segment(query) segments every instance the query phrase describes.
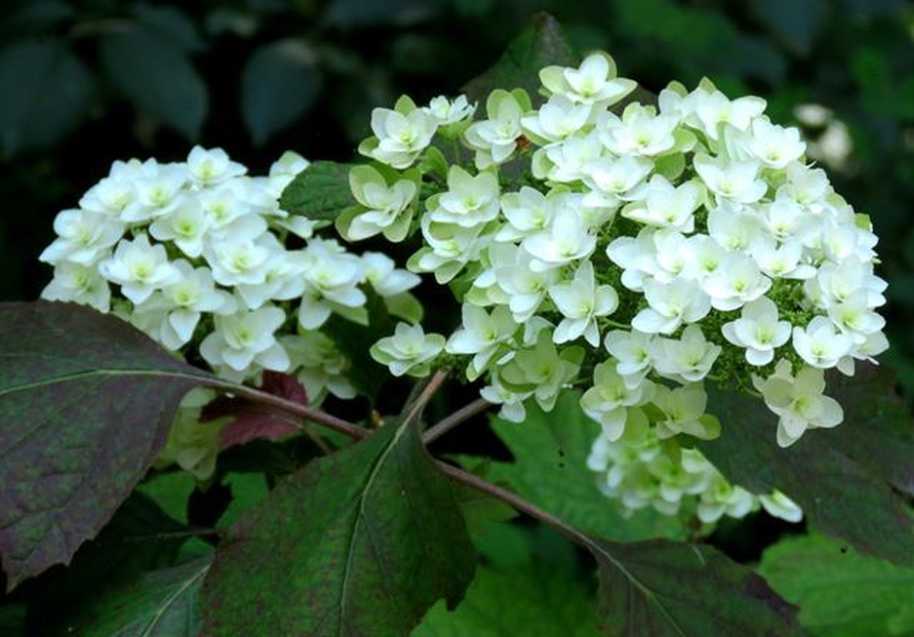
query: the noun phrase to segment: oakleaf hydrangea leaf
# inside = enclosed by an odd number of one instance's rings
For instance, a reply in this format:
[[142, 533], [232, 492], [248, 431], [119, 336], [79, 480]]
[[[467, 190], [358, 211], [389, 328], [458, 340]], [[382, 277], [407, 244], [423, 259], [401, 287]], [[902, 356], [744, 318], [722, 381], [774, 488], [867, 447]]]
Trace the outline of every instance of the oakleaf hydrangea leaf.
[[279, 484], [269, 496], [232, 526], [203, 587], [204, 633], [213, 637], [233, 635], [393, 635], [406, 634], [438, 599], [444, 597], [450, 606], [456, 605], [473, 576], [475, 557], [451, 484], [439, 473], [426, 453], [413, 423], [407, 419], [387, 426], [360, 443], [317, 460]]
[[308, 169], [298, 174], [283, 192], [280, 201], [281, 208], [293, 214], [303, 215], [311, 219], [333, 220], [345, 209], [356, 204], [350, 188], [349, 179], [349, 165], [328, 161], [316, 161], [311, 164]]
[[178, 403], [189, 389], [215, 379], [173, 357], [136, 329], [118, 319], [72, 303], [0, 303], [0, 521], [0, 552], [9, 588], [55, 564], [68, 562], [82, 542], [95, 536], [142, 477], [162, 447]]

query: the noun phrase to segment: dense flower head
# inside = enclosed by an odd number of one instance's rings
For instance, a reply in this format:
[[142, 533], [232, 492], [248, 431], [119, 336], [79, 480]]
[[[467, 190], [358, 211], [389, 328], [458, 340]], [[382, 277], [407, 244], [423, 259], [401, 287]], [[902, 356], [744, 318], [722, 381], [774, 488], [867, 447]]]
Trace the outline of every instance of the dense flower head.
[[[184, 163], [116, 162], [108, 175], [54, 222], [58, 237], [40, 257], [56, 269], [44, 297], [75, 301], [120, 314], [174, 351], [195, 350], [219, 375], [249, 382], [265, 369], [297, 374], [311, 393], [353, 397], [345, 359], [322, 329], [331, 317], [366, 323], [368, 293], [384, 298], [389, 311], [404, 320], [371, 347], [370, 354], [395, 376], [424, 376], [440, 366], [459, 366], [506, 420], [521, 422], [531, 404], [551, 412], [561, 391], [579, 389], [581, 409], [602, 427], [588, 462], [604, 492], [629, 512], [648, 507], [672, 516], [688, 508], [706, 523], [758, 509], [794, 521], [803, 514], [785, 493], [753, 494], [727, 480], [695, 447], [696, 440], [713, 440], [728, 425], [707, 412], [711, 387], [750, 392], [778, 418], [770, 434], [783, 447], [843, 420], [842, 406], [827, 394], [828, 369], [853, 376], [856, 361], [871, 361], [888, 347], [880, 314], [887, 283], [875, 273], [877, 240], [870, 223], [833, 189], [825, 172], [809, 161], [799, 130], [772, 123], [760, 96], [730, 98], [705, 79], [693, 91], [673, 82], [650, 104], [627, 99], [638, 84], [619, 75], [610, 55], [593, 52], [577, 67], [542, 68], [540, 96], [510, 87], [496, 89], [479, 105], [462, 96], [438, 96], [422, 107], [406, 96], [371, 113], [371, 136], [357, 148], [364, 161], [353, 165], [347, 177], [353, 204], [341, 211], [333, 226], [283, 211], [279, 194], [309, 163], [294, 153], [286, 153], [264, 177], [254, 177], [220, 150], [194, 149]], [[450, 336], [425, 332], [421, 308], [409, 292], [424, 276], [450, 288], [459, 306], [460, 323]], [[388, 241], [411, 253], [404, 271], [382, 252], [351, 253], [343, 242]]]

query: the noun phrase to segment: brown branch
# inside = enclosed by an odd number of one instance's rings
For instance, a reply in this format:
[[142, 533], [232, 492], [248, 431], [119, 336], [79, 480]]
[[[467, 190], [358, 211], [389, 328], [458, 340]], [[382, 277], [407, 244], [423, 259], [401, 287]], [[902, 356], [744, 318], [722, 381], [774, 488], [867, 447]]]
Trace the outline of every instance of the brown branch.
[[456, 411], [428, 429], [423, 436], [423, 442], [427, 445], [431, 443], [455, 427], [476, 415], [483, 412], [493, 405], [484, 399], [479, 398]]

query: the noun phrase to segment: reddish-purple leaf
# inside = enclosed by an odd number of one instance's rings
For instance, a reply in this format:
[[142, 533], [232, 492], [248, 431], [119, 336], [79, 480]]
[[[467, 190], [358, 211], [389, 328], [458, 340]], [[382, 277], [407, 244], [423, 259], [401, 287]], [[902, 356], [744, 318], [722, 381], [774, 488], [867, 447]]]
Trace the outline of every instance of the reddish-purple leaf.
[[81, 543], [95, 536], [145, 473], [163, 445], [176, 408], [184, 394], [194, 386], [219, 383], [214, 377], [179, 360], [124, 321], [72, 303], [0, 303], [0, 553], [9, 588], [57, 563], [68, 563]]
[[[242, 445], [257, 439], [278, 440], [300, 430], [300, 423], [287, 413], [274, 407], [252, 402], [242, 398], [221, 396], [206, 406], [203, 412], [204, 421], [234, 415], [234, 420], [225, 426], [221, 433], [221, 448], [225, 449], [236, 445]], [[306, 406], [308, 401], [305, 389], [297, 379], [291, 375], [270, 371], [265, 371], [260, 389], [265, 392]]]

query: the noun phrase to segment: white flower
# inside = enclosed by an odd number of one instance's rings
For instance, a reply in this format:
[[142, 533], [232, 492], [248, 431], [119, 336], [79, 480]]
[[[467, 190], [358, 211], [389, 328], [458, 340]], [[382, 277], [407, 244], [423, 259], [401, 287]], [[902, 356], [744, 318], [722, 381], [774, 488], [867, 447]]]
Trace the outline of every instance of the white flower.
[[472, 176], [456, 164], [449, 168], [447, 183], [449, 189], [439, 195], [434, 195], [427, 200], [428, 216], [431, 221], [439, 223], [451, 223], [467, 228], [478, 226], [495, 219], [499, 211], [499, 187], [498, 178], [492, 172], [480, 172], [477, 176]]
[[777, 198], [771, 204], [762, 204], [760, 208], [764, 225], [773, 237], [781, 241], [785, 241], [794, 237], [800, 237], [804, 230], [809, 227], [812, 221], [801, 205], [792, 199], [782, 196], [779, 191]]
[[363, 262], [354, 255], [333, 251], [336, 242], [326, 242], [331, 244], [312, 242], [306, 251], [307, 257], [305, 275], [307, 285], [300, 304], [298, 318], [300, 325], [306, 329], [317, 329], [327, 320], [333, 311], [341, 312], [364, 305], [367, 299], [364, 293], [357, 286], [364, 280], [365, 270]]
[[590, 233], [580, 216], [572, 209], [565, 207], [556, 213], [550, 228], [527, 237], [521, 245], [535, 259], [531, 264], [531, 268], [541, 271], [564, 265], [570, 262], [588, 257], [593, 251], [596, 245], [596, 237]]
[[622, 211], [623, 216], [648, 225], [675, 229], [685, 233], [691, 233], [694, 229], [693, 213], [700, 207], [704, 192], [702, 186], [693, 180], [676, 187], [661, 175], [656, 175], [637, 193], [633, 193], [632, 197], [638, 197], [637, 201], [625, 207]]
[[106, 214], [81, 210], [63, 210], [54, 218], [54, 230], [58, 236], [39, 256], [39, 260], [56, 265], [64, 260], [82, 265], [90, 265], [105, 256], [110, 247], [120, 239], [125, 229], [123, 224]]
[[549, 288], [549, 295], [564, 318], [557, 327], [553, 335], [554, 342], [558, 344], [577, 339], [583, 335], [586, 341], [595, 347], [599, 345], [600, 340], [596, 317], [607, 316], [616, 310], [619, 302], [618, 295], [610, 285], [596, 285], [592, 263], [586, 259], [576, 270], [573, 280], [556, 284]]
[[225, 316], [216, 315], [214, 319], [216, 330], [205, 338], [200, 346], [200, 353], [209, 364], [219, 371], [225, 366], [229, 375], [233, 375], [232, 371], [246, 376], [251, 371], [251, 365], [255, 363], [263, 368], [281, 372], [287, 371], [290, 363], [287, 353], [277, 341], [274, 334], [285, 323], [285, 314], [282, 309], [274, 306], [265, 306], [255, 310], [244, 310]]
[[751, 248], [752, 257], [763, 272], [771, 278], [808, 279], [816, 275], [816, 267], [801, 262], [803, 255], [803, 246], [797, 241], [787, 241], [779, 246], [772, 240], [757, 240]]
[[592, 206], [609, 206], [616, 205], [619, 199], [623, 199], [653, 170], [653, 162], [649, 159], [638, 156], [628, 155], [616, 158], [602, 158], [589, 162], [585, 167], [584, 182], [597, 192], [588, 193], [584, 200], [585, 205]]
[[863, 344], [869, 335], [880, 331], [885, 325], [885, 319], [869, 308], [867, 291], [862, 289], [849, 296], [843, 301], [832, 304], [828, 309], [828, 316], [841, 331], [850, 336], [855, 344]]
[[422, 108], [436, 119], [439, 126], [445, 126], [458, 123], [471, 118], [476, 109], [476, 105], [468, 103], [466, 95], [460, 95], [450, 101], [446, 96], [441, 95], [432, 99], [427, 107]]
[[562, 183], [568, 183], [583, 179], [587, 176], [587, 166], [604, 156], [604, 149], [599, 137], [599, 131], [595, 129], [586, 134], [577, 134], [560, 142], [548, 145], [537, 150], [532, 157], [531, 168], [533, 175], [538, 179]]
[[253, 215], [254, 209], [245, 196], [246, 184], [240, 180], [233, 180], [213, 188], [198, 193], [196, 197], [207, 216], [209, 222], [209, 226], [215, 229], [219, 229], [229, 226], [238, 219], [247, 215]]
[[651, 350], [650, 357], [653, 362], [654, 369], [661, 375], [683, 383], [700, 381], [708, 374], [713, 364], [722, 351], [721, 347], [707, 341], [698, 325], [689, 325], [683, 331], [680, 340], [661, 338], [656, 338], [651, 344]]
[[712, 417], [704, 415], [708, 396], [700, 384], [692, 384], [679, 388], [671, 389], [662, 385], [656, 385], [651, 401], [664, 415], [656, 421], [656, 433], [661, 440], [683, 433], [705, 440], [716, 438], [720, 431], [719, 423]]
[[554, 269], [541, 272], [535, 271], [531, 268], [532, 257], [526, 251], [513, 247], [513, 260], [496, 268], [494, 274], [499, 288], [509, 297], [508, 304], [516, 322], [521, 323], [527, 322], [540, 306], [546, 295], [548, 290], [558, 279], [559, 271]]
[[853, 345], [853, 339], [835, 326], [828, 317], [817, 316], [805, 327], [793, 327], [793, 348], [805, 362], [814, 367], [824, 369], [833, 367], [837, 364], [838, 360], [849, 353]]
[[633, 102], [626, 107], [621, 118], [611, 113], [604, 114], [605, 120], [600, 131], [600, 139], [611, 152], [617, 155], [638, 155], [646, 157], [654, 157], [665, 153], [673, 148], [676, 142], [673, 132], [679, 121], [674, 117], [666, 115], [658, 115], [653, 107], [648, 107]]
[[652, 334], [658, 333], [671, 334], [683, 324], [697, 322], [706, 316], [710, 310], [710, 299], [702, 290], [693, 283], [683, 279], [677, 279], [664, 285], [650, 280], [644, 282], [644, 291], [649, 307], [640, 311], [632, 320], [632, 327], [639, 331]]
[[149, 228], [150, 234], [159, 241], [173, 241], [184, 254], [192, 258], [199, 257], [203, 250], [203, 240], [210, 222], [197, 199], [188, 198], [177, 209], [166, 215], [155, 220]]
[[732, 252], [743, 252], [751, 248], [761, 235], [762, 230], [757, 216], [751, 213], [738, 210], [732, 205], [725, 202], [710, 211], [707, 222], [709, 235], [721, 246]]
[[[482, 170], [493, 165], [504, 163], [513, 153], [517, 146], [517, 139], [522, 135], [521, 120], [524, 108], [518, 100], [518, 95], [502, 89], [496, 89], [489, 94], [486, 103], [486, 110], [488, 119], [474, 123], [468, 127], [464, 134], [464, 139], [468, 146], [476, 151], [475, 163], [477, 168]], [[525, 105], [529, 108], [529, 103]]]
[[53, 279], [44, 289], [41, 294], [41, 298], [50, 301], [70, 301], [90, 306], [106, 314], [110, 308], [110, 289], [108, 283], [98, 272], [94, 266], [86, 266], [70, 262], [62, 262], [55, 266]]
[[731, 101], [721, 92], [717, 90], [711, 91], [701, 88], [691, 94], [694, 111], [703, 130], [712, 140], [718, 140], [719, 125], [726, 123], [740, 130], [747, 130], [752, 120], [763, 112], [766, 106], [765, 100], [754, 96], [742, 97]]
[[604, 434], [608, 440], [614, 441], [620, 438], [624, 432], [625, 424], [629, 407], [640, 405], [651, 399], [654, 387], [653, 383], [643, 382], [634, 387], [628, 386], [611, 361], [604, 361], [594, 368], [594, 385], [583, 394], [580, 401], [581, 407], [590, 418], [601, 424]]
[[412, 217], [411, 205], [417, 194], [417, 185], [413, 180], [401, 179], [389, 186], [383, 176], [371, 166], [356, 166], [349, 172], [349, 182], [354, 197], [366, 210], [359, 212], [352, 218], [346, 233], [349, 239], [355, 241], [365, 239], [383, 232], [390, 241], [399, 241], [406, 237]]
[[375, 108], [371, 115], [371, 127], [375, 137], [370, 138], [359, 146], [359, 153], [401, 170], [409, 167], [423, 150], [430, 144], [438, 126], [436, 118], [429, 113], [416, 107], [414, 103], [404, 96], [397, 103], [394, 109]]
[[851, 257], [838, 263], [824, 263], [819, 269], [815, 278], [805, 282], [804, 290], [808, 297], [821, 308], [826, 309], [837, 303], [841, 303], [849, 299], [860, 290], [865, 290], [868, 307], [873, 308], [883, 305], [886, 301], [883, 293], [887, 287], [887, 282], [873, 274], [873, 265], [856, 257]]
[[136, 197], [130, 204], [125, 207], [121, 215], [123, 221], [132, 223], [143, 222], [168, 214], [177, 208], [182, 202], [186, 194], [184, 187], [187, 182], [188, 176], [186, 166], [179, 164], [162, 164], [148, 170], [151, 174], [135, 181]]
[[741, 312], [741, 318], [722, 325], [722, 334], [731, 343], [739, 347], [746, 348], [745, 356], [748, 363], [757, 366], [765, 365], [771, 362], [774, 356], [774, 349], [783, 345], [790, 339], [792, 325], [787, 321], [779, 321], [777, 305], [766, 297], [762, 296], [756, 300], [744, 305]]
[[252, 284], [240, 283], [236, 285], [236, 290], [249, 309], [256, 309], [270, 300], [288, 301], [301, 296], [305, 288], [305, 279], [303, 275], [308, 266], [306, 256], [300, 251], [287, 251], [277, 242], [272, 249], [268, 258], [262, 267], [263, 279], [260, 283]]
[[754, 120], [751, 125], [751, 134], [745, 145], [747, 150], [765, 165], [777, 169], [782, 169], [792, 162], [798, 159], [805, 153], [806, 145], [800, 138], [800, 131], [795, 127], [787, 128], [773, 124], [765, 117]]
[[231, 286], [242, 284], [249, 285], [259, 285], [266, 280], [266, 265], [276, 247], [276, 240], [265, 236], [255, 239], [239, 236], [208, 242], [204, 248], [204, 256], [213, 273], [214, 278], [220, 285]]
[[795, 377], [791, 375], [791, 365], [787, 360], [780, 360], [777, 365], [774, 373], [765, 380], [753, 375], [753, 385], [761, 393], [766, 404], [779, 418], [777, 434], [778, 444], [782, 447], [789, 446], [798, 440], [808, 428], [830, 428], [838, 425], [843, 419], [843, 410], [838, 402], [822, 394], [825, 388], [824, 374], [822, 370], [804, 366]]
[[384, 254], [377, 252], [365, 252], [361, 257], [364, 268], [365, 279], [370, 283], [377, 294], [382, 297], [391, 297], [405, 292], [419, 285], [421, 281], [420, 277], [415, 274], [402, 269], [396, 269], [394, 260]]
[[741, 518], [748, 514], [756, 505], [755, 497], [743, 488], [729, 483], [723, 476], [717, 473], [708, 488], [702, 492], [696, 513], [700, 521], [706, 524], [717, 522], [724, 514], [736, 518]]
[[759, 495], [759, 501], [766, 512], [773, 516], [784, 520], [790, 522], [796, 523], [801, 521], [803, 517], [803, 511], [795, 502], [779, 491], [775, 490], [769, 495]]
[[501, 198], [500, 207], [507, 221], [495, 236], [495, 241], [514, 241], [546, 229], [550, 224], [556, 208], [557, 194], [544, 195], [537, 190], [528, 186], [523, 186], [519, 192], [504, 193]]
[[334, 341], [324, 334], [316, 331], [309, 331], [299, 334], [283, 336], [277, 339], [290, 358], [289, 371], [295, 375], [305, 388], [309, 404], [319, 405], [328, 393], [342, 399], [353, 399], [357, 392], [351, 381], [346, 376], [351, 363], [339, 350]]
[[424, 215], [419, 224], [427, 246], [422, 248], [409, 259], [407, 266], [411, 271], [426, 272], [434, 272], [436, 281], [440, 284], [447, 283], [456, 276], [471, 259], [477, 258], [485, 244], [481, 236], [484, 226], [480, 225], [468, 228], [453, 224], [434, 223], [428, 215]]
[[763, 197], [769, 186], [759, 177], [760, 163], [754, 160], [739, 161], [729, 160], [723, 157], [713, 158], [705, 154], [697, 154], [693, 160], [696, 171], [710, 191], [720, 198], [742, 204], [753, 204]]
[[156, 293], [135, 310], [139, 312], [161, 313], [162, 317], [161, 325], [155, 334], [156, 339], [170, 349], [176, 350], [190, 341], [203, 313], [224, 314], [234, 312], [238, 306], [235, 300], [226, 292], [216, 289], [210, 270], [204, 267], [194, 269], [188, 261], [181, 259], [173, 263], [180, 276], [178, 280]]
[[463, 327], [454, 332], [447, 342], [446, 349], [449, 353], [462, 354], [473, 354], [474, 357], [467, 369], [467, 375], [470, 380], [474, 380], [484, 372], [490, 361], [503, 344], [512, 339], [518, 328], [518, 324], [514, 321], [508, 308], [501, 306], [496, 307], [490, 314], [480, 307], [464, 303], [462, 307]]
[[375, 360], [384, 365], [388, 366], [392, 374], [398, 377], [408, 373], [413, 376], [420, 377], [428, 375], [430, 367], [430, 362], [444, 349], [446, 341], [444, 337], [438, 334], [426, 334], [420, 325], [410, 325], [401, 322], [397, 324], [394, 335], [381, 339], [371, 347], [370, 353]]
[[87, 211], [101, 213], [118, 219], [125, 208], [134, 201], [136, 195], [134, 183], [129, 179], [109, 176], [104, 178], [86, 192], [79, 202], [79, 207]]
[[199, 186], [208, 187], [245, 174], [248, 170], [241, 164], [231, 161], [227, 153], [221, 147], [208, 150], [198, 146], [194, 146], [187, 157], [187, 166], [190, 177]]
[[718, 310], [728, 311], [736, 309], [748, 302], [755, 300], [767, 292], [770, 288], [772, 283], [770, 279], [763, 275], [753, 259], [740, 253], [732, 253], [714, 273], [702, 281], [702, 289], [711, 297], [711, 305]]
[[616, 361], [617, 372], [625, 379], [627, 386], [633, 387], [638, 385], [651, 369], [651, 353], [654, 336], [634, 330], [630, 331], [614, 330], [607, 334], [604, 341], [604, 346]]
[[562, 94], [555, 94], [533, 114], [521, 118], [521, 124], [527, 136], [535, 142], [543, 145], [559, 141], [579, 131], [587, 122], [591, 113], [591, 106], [587, 104], [575, 103], [568, 97]]
[[557, 66], [547, 66], [540, 70], [539, 77], [545, 89], [552, 94], [561, 94], [576, 102], [584, 104], [598, 104], [605, 108], [623, 99], [637, 87], [637, 83], [630, 79], [617, 77], [617, 71], [615, 63], [611, 57], [604, 53], [594, 53], [587, 56], [577, 69]]
[[518, 352], [500, 371], [503, 381], [519, 389], [529, 388], [540, 407], [547, 412], [551, 411], [559, 394], [577, 375], [584, 353], [583, 349], [576, 347], [570, 347], [558, 352], [548, 329], [543, 329], [538, 332], [535, 346]]
[[123, 240], [119, 242], [113, 255], [99, 264], [99, 271], [106, 279], [121, 286], [121, 291], [133, 304], [139, 304], [146, 300], [154, 291], [172, 283], [180, 278], [180, 273], [168, 260], [165, 247], [161, 245], [151, 246], [146, 234], [142, 233], [133, 240]]

